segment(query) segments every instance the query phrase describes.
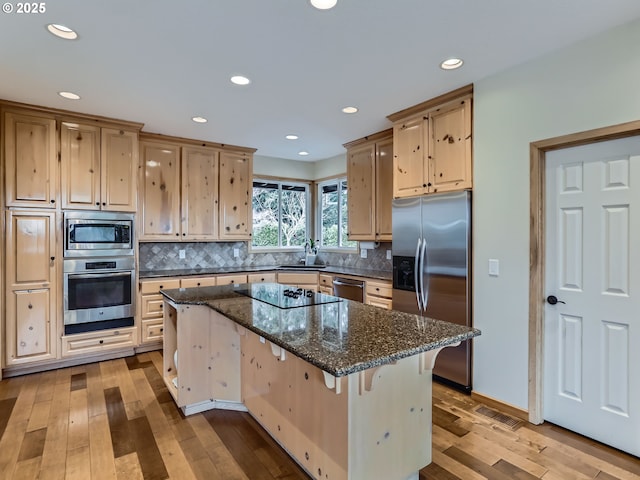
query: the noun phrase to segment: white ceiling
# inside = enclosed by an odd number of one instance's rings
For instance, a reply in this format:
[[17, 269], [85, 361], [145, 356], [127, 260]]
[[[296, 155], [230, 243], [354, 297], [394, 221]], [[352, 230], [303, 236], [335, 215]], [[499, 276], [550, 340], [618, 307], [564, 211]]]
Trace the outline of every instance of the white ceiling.
[[[46, 14], [0, 14], [0, 98], [141, 122], [147, 131], [257, 148], [259, 155], [292, 159], [319, 160], [343, 153], [342, 143], [391, 127], [385, 116], [640, 16], [640, 0], [340, 0], [332, 11], [318, 11], [305, 0], [53, 0], [45, 2]], [[79, 32], [79, 40], [67, 41], [53, 37], [44, 27], [49, 23], [65, 24]], [[466, 60], [461, 70], [445, 72], [439, 68], [440, 60], [454, 55]], [[244, 74], [253, 80], [248, 87], [237, 87], [228, 82], [232, 74]], [[63, 100], [56, 93], [62, 90], [76, 92], [83, 98], [78, 101]], [[359, 106], [359, 113], [347, 116], [340, 111], [345, 105]], [[190, 120], [197, 114], [210, 120], [201, 126]], [[301, 139], [290, 142], [283, 137], [293, 132]], [[311, 154], [303, 159], [297, 153], [305, 149]]]

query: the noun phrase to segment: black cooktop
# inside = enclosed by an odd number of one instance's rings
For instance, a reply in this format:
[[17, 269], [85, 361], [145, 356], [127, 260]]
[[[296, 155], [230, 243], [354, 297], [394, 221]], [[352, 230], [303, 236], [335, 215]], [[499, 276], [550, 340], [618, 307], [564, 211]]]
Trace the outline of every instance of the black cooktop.
[[291, 286], [272, 283], [266, 283], [262, 284], [251, 284], [246, 288], [237, 289], [236, 292], [276, 307], [283, 309], [289, 309], [329, 303], [340, 302], [340, 298], [329, 295]]

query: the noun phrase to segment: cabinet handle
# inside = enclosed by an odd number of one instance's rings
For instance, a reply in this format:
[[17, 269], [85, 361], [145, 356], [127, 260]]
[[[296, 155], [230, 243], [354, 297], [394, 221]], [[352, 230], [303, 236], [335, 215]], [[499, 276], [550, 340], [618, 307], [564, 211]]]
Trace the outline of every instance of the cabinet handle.
[[96, 206], [99, 206], [100, 204], [100, 202], [96, 202]]
[[33, 307], [34, 306], [30, 303], [29, 302], [28, 309], [32, 309]]
[[105, 206], [106, 206], [106, 202], [103, 202], [102, 205]]
[[184, 236], [186, 236], [186, 233], [181, 234]]
[[163, 328], [160, 328], [160, 332], [163, 332]]
[[50, 203], [54, 204], [55, 203], [55, 199], [51, 199], [53, 200], [50, 200]]
[[179, 236], [179, 233], [176, 233], [176, 236]]
[[103, 344], [104, 342], [105, 341], [101, 339], [100, 341], [99, 339], [99, 344]]
[[158, 288], [163, 289], [164, 288], [163, 285], [159, 285], [161, 286]]
[[55, 257], [53, 256], [51, 257], [50, 258], [50, 259], [52, 262], [55, 261]]

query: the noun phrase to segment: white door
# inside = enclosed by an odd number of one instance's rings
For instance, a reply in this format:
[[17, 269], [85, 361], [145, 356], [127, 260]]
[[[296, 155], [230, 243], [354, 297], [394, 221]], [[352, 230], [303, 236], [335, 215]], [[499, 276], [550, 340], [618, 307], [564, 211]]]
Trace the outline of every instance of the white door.
[[545, 310], [544, 339], [544, 419], [632, 454], [640, 456], [640, 136], [559, 150], [546, 154], [546, 294], [557, 297], [558, 303], [551, 305], [548, 298]]

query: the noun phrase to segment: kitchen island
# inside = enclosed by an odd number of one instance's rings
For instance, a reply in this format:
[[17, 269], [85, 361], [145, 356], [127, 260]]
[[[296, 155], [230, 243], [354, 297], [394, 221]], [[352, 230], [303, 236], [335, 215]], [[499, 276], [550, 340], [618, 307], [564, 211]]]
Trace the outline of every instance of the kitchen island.
[[391, 480], [418, 479], [418, 470], [431, 462], [431, 372], [437, 353], [443, 348], [479, 335], [478, 330], [422, 317], [378, 308], [321, 294], [303, 292], [302, 299], [292, 299], [284, 294], [288, 287], [277, 284], [245, 284], [162, 291], [165, 298], [164, 380], [177, 403], [186, 414], [213, 408], [246, 409], [314, 478], [333, 479], [385, 478]]

